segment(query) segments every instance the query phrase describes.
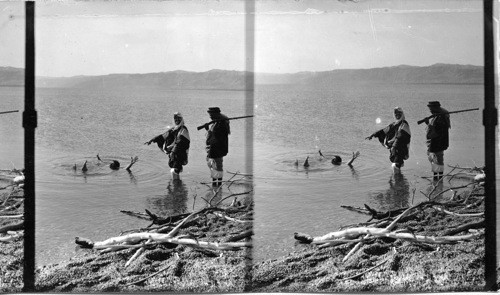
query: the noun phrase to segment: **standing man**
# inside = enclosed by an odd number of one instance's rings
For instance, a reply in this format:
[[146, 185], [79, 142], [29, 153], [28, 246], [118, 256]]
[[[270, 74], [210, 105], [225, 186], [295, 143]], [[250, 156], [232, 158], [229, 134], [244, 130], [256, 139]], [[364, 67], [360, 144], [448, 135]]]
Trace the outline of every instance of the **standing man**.
[[228, 117], [221, 113], [220, 107], [210, 107], [207, 111], [213, 124], [205, 124], [205, 129], [208, 131], [206, 135], [207, 164], [211, 172], [212, 184], [214, 186], [219, 186], [222, 184], [223, 172], [223, 157], [228, 154], [228, 136], [230, 133], [230, 126]]
[[180, 179], [180, 174], [183, 170], [183, 166], [188, 165], [188, 158], [190, 143], [189, 131], [185, 125], [183, 117], [180, 112], [174, 113], [174, 127], [170, 127], [166, 132], [157, 136], [145, 143], [148, 145], [155, 141], [160, 149], [169, 156], [169, 161], [168, 163], [171, 170], [172, 179]]
[[401, 107], [396, 107], [394, 110], [394, 117], [395, 121], [384, 128], [365, 138], [370, 140], [374, 137], [377, 137], [382, 145], [390, 151], [389, 158], [392, 164], [393, 173], [400, 173], [400, 169], [404, 166], [404, 160], [409, 159], [409, 150], [411, 135], [409, 124], [405, 119], [405, 115]]
[[449, 115], [447, 110], [441, 107], [440, 101], [430, 101], [427, 106], [434, 117], [424, 119], [427, 126], [426, 130], [427, 150], [428, 158], [431, 164], [431, 168], [433, 173], [433, 180], [437, 181], [442, 179], [444, 171], [444, 152], [449, 146], [449, 130], [451, 126]]

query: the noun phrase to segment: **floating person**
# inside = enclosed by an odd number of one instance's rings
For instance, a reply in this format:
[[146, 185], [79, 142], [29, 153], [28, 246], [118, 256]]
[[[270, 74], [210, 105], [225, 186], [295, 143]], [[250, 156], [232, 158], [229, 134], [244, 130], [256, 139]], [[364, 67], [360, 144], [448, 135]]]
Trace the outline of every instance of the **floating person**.
[[[119, 170], [121, 166], [120, 162], [116, 160], [112, 160], [108, 162], [109, 164], [110, 169], [115, 170]], [[127, 166], [125, 169], [128, 171], [130, 171], [130, 169], [138, 160], [139, 159], [138, 156], [134, 156], [136, 157], [131, 157], [131, 161]], [[106, 163], [106, 161], [103, 161], [100, 157], [98, 153], [97, 156], [98, 161], [103, 162], [101, 163]]]
[[336, 155], [332, 158], [331, 163], [335, 165], [340, 165], [342, 161], [342, 158], [340, 156]]
[[[334, 155], [331, 161], [332, 164], [335, 165], [340, 165], [342, 162], [342, 158], [338, 155]], [[352, 153], [352, 156], [347, 165], [352, 166], [353, 161], [360, 155], [360, 152], [358, 151]], [[320, 156], [326, 159], [326, 158], [321, 151], [320, 149], [319, 152]]]
[[295, 162], [294, 161], [294, 166], [298, 167], [298, 163], [299, 165], [298, 160], [297, 158]]
[[157, 136], [145, 143], [145, 144], [149, 145], [154, 141], [162, 151], [169, 156], [168, 164], [171, 170], [172, 179], [180, 179], [180, 174], [183, 170], [183, 166], [188, 165], [188, 157], [190, 145], [190, 139], [189, 132], [185, 124], [182, 114], [179, 112], [174, 112], [174, 122], [175, 126], [170, 128], [164, 133]]
[[82, 169], [83, 172], [87, 172], [88, 171], [87, 164], [87, 160], [85, 160], [85, 164], [84, 162]]
[[404, 160], [409, 159], [409, 150], [411, 135], [409, 124], [405, 119], [403, 109], [397, 106], [394, 110], [394, 115], [395, 121], [384, 128], [365, 138], [366, 139], [370, 140], [374, 137], [377, 137], [383, 146], [390, 150], [390, 154], [389, 158], [392, 163], [392, 168], [394, 173], [399, 173], [402, 166], [404, 166]]

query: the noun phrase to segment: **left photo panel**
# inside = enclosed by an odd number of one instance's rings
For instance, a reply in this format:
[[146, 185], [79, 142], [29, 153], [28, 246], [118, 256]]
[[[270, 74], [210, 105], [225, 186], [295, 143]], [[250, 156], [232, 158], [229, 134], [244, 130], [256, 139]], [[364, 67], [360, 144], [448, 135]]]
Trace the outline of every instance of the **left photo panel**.
[[[248, 50], [246, 32], [248, 22], [244, 13], [223, 13], [229, 11], [245, 11], [245, 2], [194, 1], [114, 2], [64, 2], [38, 2], [35, 6], [35, 104], [38, 117], [35, 135], [35, 210], [34, 290], [38, 292], [244, 292], [248, 285], [252, 256], [253, 193], [252, 162], [253, 91], [247, 87], [253, 76], [246, 70]], [[6, 114], [2, 116], [2, 165], [9, 174], [22, 168], [22, 124]], [[11, 50], [22, 59], [16, 64], [0, 53], [2, 70], [21, 73], [20, 80], [22, 84], [24, 36], [22, 31], [19, 48]], [[7, 110], [23, 108], [23, 87], [6, 86], [0, 89], [13, 98], [1, 107]], [[8, 179], [9, 191], [20, 190], [13, 176]], [[0, 30], [5, 32], [13, 20], [2, 13], [6, 24]], [[8, 206], [23, 199], [11, 196], [3, 205]], [[0, 11], [10, 11], [12, 3], [0, 3]], [[4, 291], [16, 291], [16, 285], [6, 285]], [[16, 152], [20, 154], [20, 163], [12, 163]], [[23, 4], [17, 4], [20, 13], [25, 9]], [[18, 284], [22, 289], [22, 268]], [[2, 48], [11, 48], [13, 44], [7, 43]]]
[[24, 250], [23, 238], [24, 232], [24, 133], [22, 116], [24, 109], [25, 22], [25, 6], [23, 2], [12, 2], [10, 3], [0, 3], [0, 49], [0, 166], [0, 293], [9, 292], [19, 292], [23, 290]]

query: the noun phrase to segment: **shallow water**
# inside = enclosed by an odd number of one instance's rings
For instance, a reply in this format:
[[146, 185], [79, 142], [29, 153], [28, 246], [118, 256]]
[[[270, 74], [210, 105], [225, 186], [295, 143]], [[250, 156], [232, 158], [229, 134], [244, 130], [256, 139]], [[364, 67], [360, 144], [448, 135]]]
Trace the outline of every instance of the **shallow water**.
[[[379, 210], [388, 210], [402, 207], [425, 200], [430, 190], [430, 182], [422, 177], [429, 176], [430, 166], [426, 156], [425, 135], [425, 125], [417, 125], [416, 121], [429, 115], [426, 105], [428, 101], [439, 100], [448, 111], [482, 107], [483, 85], [364, 85], [336, 85], [329, 89], [262, 87], [256, 91], [255, 162], [256, 209], [254, 262], [276, 258], [301, 247], [293, 239], [293, 232], [302, 232], [314, 235], [322, 235], [346, 225], [366, 221], [369, 217], [340, 208], [344, 205], [364, 208], [364, 204]], [[484, 165], [484, 138], [480, 111], [452, 115], [451, 144], [445, 155], [446, 164], [471, 167]], [[412, 133], [410, 156], [402, 170], [402, 175], [393, 177], [388, 152], [376, 139], [369, 141], [364, 138], [393, 121], [392, 111], [397, 105], [403, 108]], [[465, 178], [457, 179], [450, 183], [446, 182], [436, 192], [468, 182]], [[359, 151], [360, 155], [353, 163], [352, 168], [346, 165], [354, 151]], [[330, 161], [334, 155], [340, 155], [344, 162], [340, 165], [332, 165]], [[310, 166], [306, 168], [303, 164], [307, 156]], [[443, 197], [451, 197], [450, 192]], [[452, 169], [447, 166], [446, 173]], [[325, 157], [321, 157], [320, 150]]]
[[[119, 212], [123, 210], [145, 213], [145, 208], [160, 216], [186, 212], [203, 207], [206, 203], [201, 199], [213, 196], [212, 187], [204, 184], [210, 180], [204, 148], [205, 130], [197, 131], [195, 127], [209, 121], [206, 111], [209, 106], [218, 105], [227, 116], [240, 116], [245, 114], [245, 92], [230, 91], [166, 91], [158, 89], [115, 91], [56, 89], [37, 89], [37, 109], [40, 117], [36, 137], [36, 215], [37, 263], [41, 265], [53, 263], [69, 258], [74, 254], [74, 236], [100, 240], [118, 235], [122, 231], [146, 227], [148, 222]], [[182, 112], [190, 133], [191, 145], [188, 164], [181, 175], [182, 182], [172, 182], [166, 156], [155, 144], [149, 146], [142, 144], [163, 131], [167, 125], [173, 125], [173, 114], [176, 110]], [[230, 153], [224, 160], [224, 170], [245, 172], [247, 143], [246, 138], [248, 122], [241, 120], [231, 122]], [[248, 191], [248, 185], [236, 184], [222, 191], [223, 195]], [[108, 165], [111, 160], [118, 160], [121, 164], [121, 170], [111, 170]], [[139, 156], [139, 161], [133, 165], [130, 172], [125, 170], [132, 156]], [[88, 171], [82, 173], [81, 168], [87, 160]], [[98, 162], [97, 153], [105, 163]], [[226, 179], [232, 176], [226, 173]]]
[[[366, 221], [368, 217], [343, 209], [341, 205], [361, 207], [365, 204], [379, 210], [393, 209], [423, 200], [429, 189], [429, 181], [421, 177], [428, 176], [430, 168], [425, 153], [425, 127], [415, 122], [428, 115], [426, 102], [438, 99], [449, 111], [483, 106], [483, 85], [359, 85], [355, 87], [337, 85], [331, 89], [316, 89], [281, 87], [257, 87], [255, 94], [255, 119], [231, 121], [230, 154], [224, 160], [225, 170], [250, 172], [253, 166], [247, 162], [248, 140], [253, 138], [255, 191], [254, 261], [276, 258], [300, 247], [292, 238], [295, 231], [318, 235], [348, 224]], [[36, 131], [36, 245], [38, 265], [56, 263], [74, 255], [74, 237], [79, 236], [99, 240], [115, 235], [121, 231], [147, 226], [148, 222], [120, 213], [120, 210], [143, 212], [147, 209], [160, 215], [188, 211], [204, 205], [201, 197], [211, 196], [211, 188], [201, 183], [209, 180], [204, 151], [204, 131], [197, 131], [195, 127], [207, 121], [206, 108], [218, 104], [228, 116], [248, 115], [244, 92], [226, 91], [163, 91], [154, 89], [114, 92], [50, 89], [37, 89], [37, 109], [39, 113], [39, 125]], [[445, 156], [446, 164], [472, 167], [484, 165], [484, 143], [481, 113], [477, 111], [452, 116], [451, 145]], [[191, 135], [190, 163], [182, 174], [182, 182], [171, 182], [166, 157], [155, 145], [146, 146], [142, 143], [165, 130], [165, 126], [172, 124], [171, 113], [179, 110], [183, 112]], [[406, 163], [401, 178], [393, 178], [387, 152], [376, 140], [368, 141], [363, 138], [392, 122], [392, 109], [396, 105], [404, 109], [412, 131], [410, 158]], [[1, 116], [0, 168], [23, 167], [23, 132], [21, 112]], [[24, 109], [23, 88], [2, 87], [2, 109]], [[104, 160], [119, 160], [123, 168], [115, 172], [97, 160], [97, 153]], [[136, 154], [140, 161], [134, 165], [130, 174], [123, 169]], [[361, 153], [352, 168], [346, 165], [353, 151]], [[235, 185], [226, 194], [247, 191], [249, 186]], [[343, 160], [343, 165], [331, 165], [330, 158], [339, 154]], [[442, 190], [466, 181], [458, 179], [450, 183], [445, 182]], [[88, 160], [89, 171], [83, 174], [80, 167]], [[253, 135], [247, 133], [251, 122], [255, 122]], [[307, 169], [301, 166], [308, 155], [310, 165]], [[327, 159], [320, 156], [319, 149]]]

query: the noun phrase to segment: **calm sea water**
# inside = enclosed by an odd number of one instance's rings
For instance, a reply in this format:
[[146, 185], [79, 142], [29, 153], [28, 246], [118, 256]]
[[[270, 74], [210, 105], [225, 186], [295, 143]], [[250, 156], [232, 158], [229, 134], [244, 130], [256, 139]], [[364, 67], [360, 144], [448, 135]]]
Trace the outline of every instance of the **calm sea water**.
[[[210, 120], [206, 111], [211, 106], [220, 106], [223, 112], [229, 116], [241, 116], [247, 113], [244, 92], [230, 91], [167, 91], [156, 89], [113, 91], [70, 89], [37, 89], [37, 108], [39, 116], [39, 125], [36, 136], [36, 222], [37, 260], [39, 265], [54, 263], [75, 255], [75, 236], [99, 240], [118, 235], [122, 231], [146, 227], [149, 222], [123, 214], [119, 210], [125, 210], [144, 213], [146, 209], [161, 216], [186, 212], [203, 207], [206, 203], [200, 198], [210, 198], [213, 194], [212, 187], [201, 183], [211, 181], [205, 158], [205, 130], [197, 131], [196, 127]], [[190, 131], [191, 143], [189, 162], [181, 176], [182, 183], [171, 181], [167, 156], [161, 152], [155, 144], [149, 146], [142, 144], [164, 131], [167, 125], [173, 125], [173, 114], [176, 110], [183, 113], [186, 125]], [[230, 152], [224, 160], [225, 170], [246, 173], [252, 166], [247, 164], [248, 130], [252, 119], [231, 121]], [[97, 154], [105, 161], [114, 159], [120, 161], [122, 169], [113, 172], [107, 165], [99, 164]], [[223, 195], [249, 191], [248, 185], [235, 184], [228, 190], [223, 191]], [[130, 173], [123, 169], [130, 161], [130, 156], [138, 156], [139, 160]], [[81, 168], [86, 159], [90, 170], [83, 174]], [[77, 171], [72, 170], [76, 163]]]
[[[337, 85], [329, 89], [313, 89], [272, 86], [256, 87], [254, 104], [255, 119], [231, 121], [230, 154], [225, 159], [225, 169], [232, 171], [253, 172], [255, 189], [254, 260], [273, 259], [300, 248], [293, 240], [293, 232], [299, 232], [320, 235], [348, 224], [366, 221], [368, 217], [342, 209], [341, 205], [361, 207], [365, 204], [380, 210], [392, 209], [422, 201], [429, 188], [429, 181], [421, 177], [429, 176], [430, 168], [425, 151], [425, 127], [415, 122], [429, 114], [426, 105], [429, 100], [439, 100], [449, 111], [478, 107], [483, 108], [483, 85]], [[166, 91], [155, 89], [116, 91], [57, 89], [37, 89], [36, 107], [39, 114], [39, 123], [36, 132], [36, 248], [38, 265], [56, 263], [75, 255], [74, 236], [99, 240], [114, 236], [123, 231], [147, 226], [148, 222], [120, 213], [120, 209], [141, 212], [145, 209], [164, 215], [188, 211], [205, 205], [201, 198], [211, 194], [211, 188], [201, 183], [210, 180], [205, 162], [204, 141], [205, 132], [195, 130], [197, 126], [209, 120], [205, 110], [210, 106], [219, 105], [227, 115], [238, 116], [250, 113], [244, 91]], [[445, 155], [446, 164], [471, 167], [484, 165], [484, 133], [480, 111], [452, 115], [451, 144]], [[182, 111], [191, 136], [190, 162], [183, 173], [181, 185], [171, 182], [166, 158], [155, 145], [146, 146], [142, 143], [162, 132], [166, 126], [171, 124], [174, 111]], [[412, 135], [410, 158], [406, 163], [401, 177], [393, 178], [387, 151], [376, 140], [368, 141], [363, 138], [392, 122], [392, 109], [396, 106], [402, 107], [410, 124]], [[20, 112], [1, 116], [0, 169], [23, 166], [23, 132]], [[1, 87], [2, 110], [23, 109], [23, 88]], [[139, 155], [139, 162], [134, 165], [131, 174], [124, 170], [113, 171], [97, 162], [97, 153], [104, 159], [116, 159], [126, 166], [131, 156]], [[361, 154], [351, 168], [345, 164], [354, 150]], [[87, 174], [71, 169], [76, 164], [80, 169], [86, 159], [90, 163]], [[329, 161], [336, 154], [345, 160], [341, 166], [333, 166]], [[247, 191], [249, 186], [235, 185], [226, 194]], [[308, 155], [311, 166], [306, 169], [301, 165]], [[443, 189], [457, 185], [462, 179], [451, 183], [445, 182]], [[248, 163], [249, 156], [253, 138], [253, 163]], [[319, 149], [328, 159], [320, 158]], [[254, 134], [249, 133], [253, 125]]]
[[[318, 89], [267, 87], [258, 88], [255, 97], [255, 163], [256, 209], [254, 262], [275, 258], [302, 247], [294, 243], [293, 232], [302, 232], [314, 235], [321, 235], [336, 230], [341, 226], [367, 221], [367, 216], [342, 209], [341, 205], [362, 207], [366, 204], [378, 210], [386, 210], [398, 208], [422, 201], [429, 190], [429, 180], [421, 178], [430, 175], [430, 165], [426, 157], [425, 134], [425, 124], [417, 125], [417, 121], [428, 115], [427, 101], [438, 100], [450, 111], [483, 106], [483, 85], [336, 85], [328, 89]], [[484, 135], [481, 111], [452, 115], [452, 128], [450, 132], [450, 147], [445, 154], [445, 164], [471, 167], [484, 165]], [[365, 137], [393, 122], [393, 108], [397, 106], [402, 107], [411, 129], [412, 136], [409, 159], [404, 165], [401, 177], [393, 177], [388, 153], [375, 138], [369, 142]], [[351, 168], [345, 164], [355, 150], [361, 154]], [[345, 163], [339, 166], [332, 165], [330, 161], [334, 155], [340, 155]], [[464, 180], [444, 182], [443, 189], [455, 186]], [[308, 155], [310, 167], [305, 169], [302, 165]], [[319, 149], [327, 159], [320, 157]], [[300, 166], [293, 165], [297, 159]]]

